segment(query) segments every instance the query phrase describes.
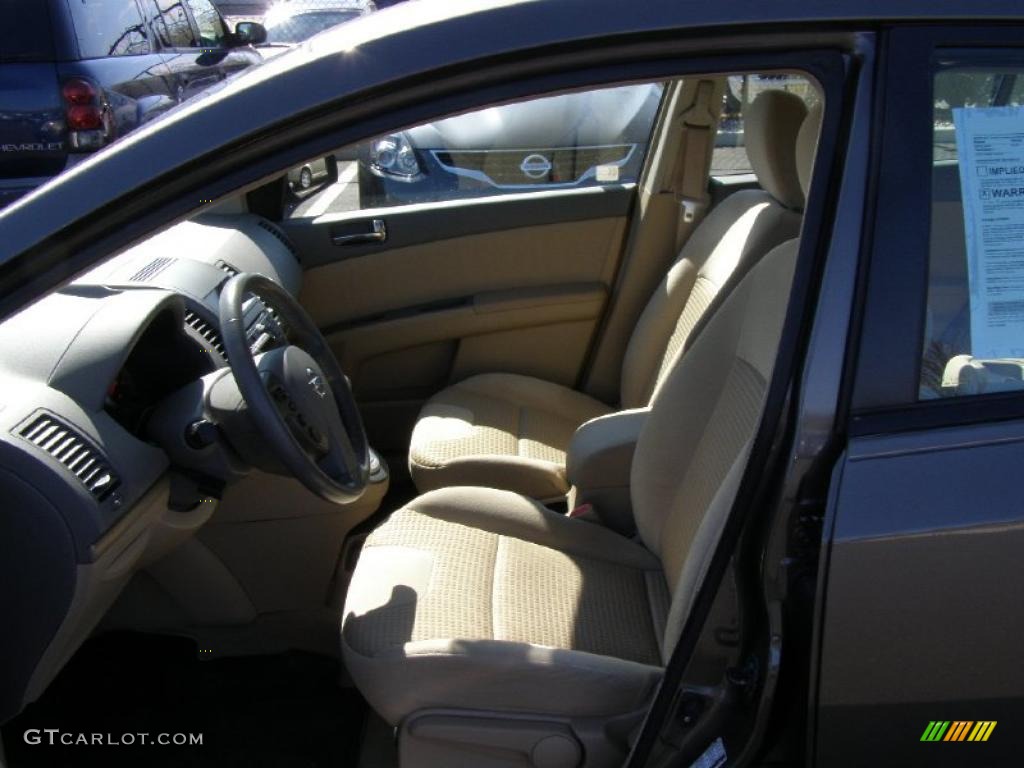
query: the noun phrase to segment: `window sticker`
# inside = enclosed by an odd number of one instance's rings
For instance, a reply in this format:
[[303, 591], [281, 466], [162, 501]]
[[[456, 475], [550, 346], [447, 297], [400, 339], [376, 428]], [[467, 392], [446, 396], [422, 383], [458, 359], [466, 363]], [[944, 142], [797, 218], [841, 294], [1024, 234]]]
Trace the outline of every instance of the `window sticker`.
[[971, 351], [975, 358], [1024, 358], [1024, 107], [993, 107], [989, 108], [957, 108], [953, 110], [965, 224], [970, 299]]

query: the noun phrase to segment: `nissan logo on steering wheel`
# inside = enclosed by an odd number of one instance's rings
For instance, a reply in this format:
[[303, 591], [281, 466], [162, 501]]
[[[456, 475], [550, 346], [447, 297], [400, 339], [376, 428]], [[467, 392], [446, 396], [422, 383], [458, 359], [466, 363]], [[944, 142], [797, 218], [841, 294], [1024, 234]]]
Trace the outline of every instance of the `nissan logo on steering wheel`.
[[325, 398], [327, 394], [322, 377], [310, 368], [306, 368], [306, 372], [308, 377], [308, 383], [312, 390], [316, 394], [321, 398]]

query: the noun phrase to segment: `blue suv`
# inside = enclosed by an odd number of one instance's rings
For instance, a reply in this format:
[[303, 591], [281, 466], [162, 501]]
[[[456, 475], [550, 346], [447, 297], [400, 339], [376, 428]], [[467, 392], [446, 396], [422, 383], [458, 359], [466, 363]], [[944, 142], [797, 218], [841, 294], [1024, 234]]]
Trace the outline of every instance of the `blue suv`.
[[7, 204], [76, 162], [82, 155], [98, 149], [200, 91], [263, 59], [252, 46], [265, 40], [265, 31], [260, 24], [244, 23], [231, 32], [211, 0], [0, 0], [0, 169], [0, 207]]

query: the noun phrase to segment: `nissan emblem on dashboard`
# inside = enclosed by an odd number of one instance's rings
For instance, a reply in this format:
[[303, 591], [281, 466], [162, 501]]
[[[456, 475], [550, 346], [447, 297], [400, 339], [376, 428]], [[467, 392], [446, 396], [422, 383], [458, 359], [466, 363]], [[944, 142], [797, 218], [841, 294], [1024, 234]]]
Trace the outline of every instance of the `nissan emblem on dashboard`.
[[542, 155], [534, 153], [525, 157], [520, 166], [520, 170], [528, 177], [532, 179], [540, 179], [547, 175], [552, 169], [552, 162]]
[[321, 398], [325, 398], [327, 394], [322, 377], [311, 368], [307, 368], [306, 372], [308, 376], [308, 382], [313, 391]]

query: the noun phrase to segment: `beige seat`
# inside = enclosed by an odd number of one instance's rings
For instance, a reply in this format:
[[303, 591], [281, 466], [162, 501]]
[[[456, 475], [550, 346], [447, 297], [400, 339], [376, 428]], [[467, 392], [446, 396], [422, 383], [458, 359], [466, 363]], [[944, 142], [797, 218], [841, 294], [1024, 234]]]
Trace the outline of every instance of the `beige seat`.
[[[641, 314], [626, 351], [621, 377], [621, 408], [648, 406], [676, 357], [684, 351], [694, 328], [731, 277], [779, 244], [798, 235], [804, 198], [799, 182], [795, 160], [796, 136], [807, 110], [800, 98], [782, 91], [766, 91], [756, 98], [745, 115], [747, 152], [762, 189], [736, 192], [714, 208], [696, 229]], [[440, 392], [425, 404], [412, 434], [409, 457], [411, 475], [420, 492], [458, 484], [505, 488], [544, 501], [567, 493], [566, 450], [576, 429], [587, 420], [610, 413], [615, 409], [566, 387], [530, 377], [501, 373], [473, 376]]]
[[[797, 241], [789, 241], [768, 253], [739, 281], [659, 387], [639, 440], [632, 468], [631, 493], [639, 534], [634, 541], [595, 524], [559, 515], [524, 496], [497, 489], [454, 487], [426, 493], [392, 515], [366, 541], [352, 579], [344, 611], [342, 645], [348, 670], [371, 705], [390, 723], [401, 726], [402, 765], [506, 765], [587, 766], [619, 764], [630, 731], [647, 705], [678, 637], [737, 490], [760, 417], [778, 346], [797, 252]], [[811, 159], [818, 123], [817, 112], [803, 131], [802, 152]]]

